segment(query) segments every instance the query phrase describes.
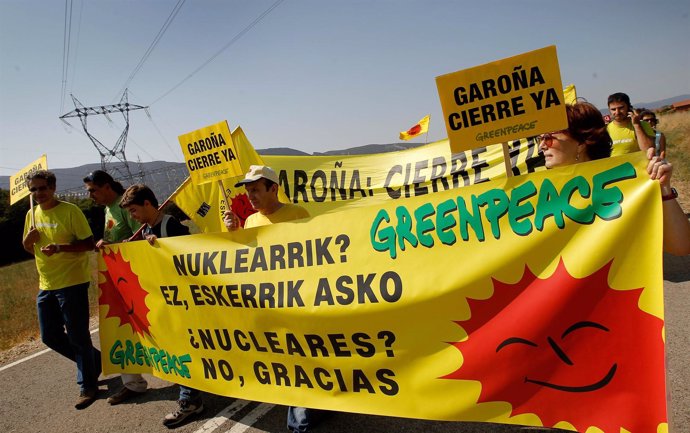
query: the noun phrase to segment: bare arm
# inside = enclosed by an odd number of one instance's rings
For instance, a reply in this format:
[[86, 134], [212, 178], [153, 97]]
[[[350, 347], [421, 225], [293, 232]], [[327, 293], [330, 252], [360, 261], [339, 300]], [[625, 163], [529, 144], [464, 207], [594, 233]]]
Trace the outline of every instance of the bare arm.
[[650, 148], [655, 148], [654, 138], [648, 136], [643, 127], [641, 121], [640, 116], [632, 112], [630, 116], [640, 150], [645, 151]]
[[[676, 199], [663, 200], [663, 247], [665, 252], [675, 255], [686, 255], [690, 254], [690, 222], [680, 206]], [[661, 188], [661, 194], [667, 196], [672, 193], [670, 182], [673, 166], [664, 159], [664, 154], [658, 157], [654, 155], [654, 149], [649, 149], [647, 153], [649, 163], [647, 169], [651, 179], [659, 181]]]
[[40, 233], [35, 227], [31, 227], [31, 228], [23, 239], [22, 243], [24, 250], [33, 255], [34, 255], [34, 251], [33, 247], [36, 242], [40, 239]]
[[56, 253], [73, 252], [81, 252], [90, 251], [94, 250], [95, 246], [94, 239], [92, 235], [91, 237], [84, 239], [75, 241], [69, 244], [50, 244], [45, 246], [41, 248], [41, 251], [48, 256], [50, 256]]

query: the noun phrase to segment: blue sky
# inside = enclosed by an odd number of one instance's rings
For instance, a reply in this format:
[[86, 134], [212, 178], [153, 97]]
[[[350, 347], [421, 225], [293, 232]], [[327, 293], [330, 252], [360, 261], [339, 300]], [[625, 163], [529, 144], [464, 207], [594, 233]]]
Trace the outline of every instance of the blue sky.
[[[557, 46], [563, 84], [574, 83], [580, 96], [603, 108], [608, 94], [624, 90], [634, 101], [653, 101], [690, 92], [690, 3], [686, 0], [650, 1], [562, 1], [550, 0], [498, 1], [400, 1], [284, 0], [250, 30], [180, 87], [171, 89], [208, 60], [272, 5], [276, 0], [231, 1], [187, 0], [154, 50], [130, 84], [130, 103], [150, 106], [151, 119], [142, 111], [130, 112], [130, 130], [126, 153], [129, 160], [183, 161], [176, 136], [225, 119], [232, 128], [240, 124], [256, 148], [289, 147], [308, 152], [331, 150], [368, 144], [397, 142], [399, 131], [407, 129], [427, 114], [432, 114], [428, 141], [446, 138], [434, 77], [550, 45]], [[86, 107], [118, 103], [120, 91], [178, 1], [174, 0], [92, 1], [72, 0], [72, 23], [65, 100], [61, 106], [62, 94], [65, 16], [65, 2], [53, 0], [0, 0], [0, 175], [10, 175], [46, 152], [50, 168], [70, 167], [100, 161], [98, 153], [82, 132], [78, 119], [70, 119], [71, 128], [57, 118], [75, 108], [68, 94], [73, 93]], [[113, 114], [113, 127], [101, 116], [88, 117], [90, 131], [106, 145], [114, 145], [123, 122]]]

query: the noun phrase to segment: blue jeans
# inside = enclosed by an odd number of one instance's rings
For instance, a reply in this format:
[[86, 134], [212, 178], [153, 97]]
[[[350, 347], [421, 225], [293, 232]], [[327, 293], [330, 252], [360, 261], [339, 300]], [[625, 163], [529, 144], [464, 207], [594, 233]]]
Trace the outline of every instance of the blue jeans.
[[195, 403], [201, 400], [201, 392], [198, 390], [181, 385], [180, 384], [179, 401], [186, 401]]
[[56, 290], [39, 290], [37, 298], [37, 312], [41, 338], [44, 344], [56, 352], [77, 363], [77, 381], [81, 391], [96, 389], [98, 377], [100, 373], [100, 352], [93, 347], [89, 330], [89, 309], [88, 294], [89, 282]]

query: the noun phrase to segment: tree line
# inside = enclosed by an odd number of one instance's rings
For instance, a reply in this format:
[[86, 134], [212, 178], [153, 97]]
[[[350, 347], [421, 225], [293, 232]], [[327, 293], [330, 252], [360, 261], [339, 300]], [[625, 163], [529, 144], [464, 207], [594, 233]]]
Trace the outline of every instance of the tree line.
[[[0, 238], [3, 242], [3, 247], [0, 251], [0, 266], [23, 261], [33, 257], [23, 249], [22, 243], [23, 232], [26, 215], [30, 208], [29, 197], [27, 196], [10, 207], [10, 194], [9, 190], [0, 189]], [[58, 196], [59, 200], [68, 201], [77, 205], [85, 215], [96, 240], [101, 239], [104, 229], [104, 206], [97, 205], [89, 198], [63, 198]], [[181, 221], [190, 219], [173, 203], [169, 201], [163, 210]]]
[[[0, 266], [23, 261], [33, 257], [22, 248], [23, 231], [26, 215], [30, 208], [29, 197], [26, 197], [10, 207], [10, 194], [9, 190], [0, 189], [0, 237], [3, 241], [3, 247], [0, 251]], [[96, 239], [100, 238], [98, 234], [102, 234], [104, 226], [104, 207], [97, 205], [89, 198], [83, 198], [79, 199], [71, 199], [65, 200], [76, 204], [84, 213]]]

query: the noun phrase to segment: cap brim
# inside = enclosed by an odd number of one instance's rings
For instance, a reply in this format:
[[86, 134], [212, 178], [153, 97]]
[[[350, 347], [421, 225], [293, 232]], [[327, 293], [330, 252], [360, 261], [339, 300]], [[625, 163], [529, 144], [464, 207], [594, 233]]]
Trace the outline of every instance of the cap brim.
[[239, 187], [246, 184], [255, 182], [263, 178], [261, 177], [260, 177], [256, 179], [248, 179], [246, 178], [242, 180], [235, 184], [235, 187]]

